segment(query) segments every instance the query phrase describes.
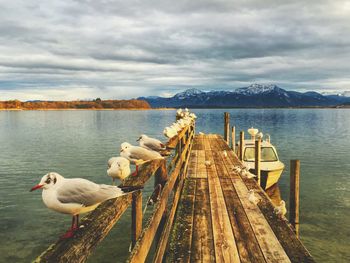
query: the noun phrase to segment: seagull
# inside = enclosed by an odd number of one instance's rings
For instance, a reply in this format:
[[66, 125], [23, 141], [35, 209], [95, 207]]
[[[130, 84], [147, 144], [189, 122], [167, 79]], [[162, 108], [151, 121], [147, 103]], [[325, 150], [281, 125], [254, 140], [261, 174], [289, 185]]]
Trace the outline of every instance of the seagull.
[[224, 158], [227, 158], [228, 155], [226, 150], [223, 151]]
[[284, 217], [287, 212], [286, 205], [284, 200], [281, 200], [280, 203], [280, 205], [275, 207], [274, 209], [274, 213], [280, 217], [280, 218]]
[[233, 171], [237, 173], [239, 173], [243, 170], [238, 166], [236, 166], [232, 168]]
[[88, 180], [80, 178], [68, 179], [55, 172], [50, 172], [43, 176], [40, 182], [29, 191], [33, 191], [39, 189], [43, 189], [42, 194], [42, 198], [44, 203], [48, 208], [61, 213], [73, 215], [71, 228], [60, 238], [68, 238], [73, 237], [74, 233], [79, 227], [79, 215], [93, 210], [101, 203], [107, 200], [121, 196], [127, 193], [122, 189], [116, 186], [97, 184]]
[[176, 131], [174, 128], [170, 127], [166, 127], [163, 132], [163, 134], [167, 137], [171, 139], [173, 137], [177, 135], [178, 135], [177, 129]]
[[146, 149], [155, 151], [159, 152], [160, 151], [164, 151], [166, 148], [166, 146], [160, 141], [154, 138], [148, 137], [147, 135], [143, 134], [142, 134], [137, 141], [139, 141], [140, 146]]
[[197, 133], [200, 135], [205, 135], [205, 133], [201, 132]]
[[158, 152], [146, 149], [142, 147], [136, 146], [134, 146], [126, 142], [125, 142], [121, 144], [121, 146], [120, 155], [136, 165], [136, 170], [134, 174], [133, 173], [134, 176], [138, 174], [138, 165], [139, 165], [147, 161], [157, 159], [165, 159]]
[[205, 163], [206, 166], [210, 167], [212, 163], [210, 162], [212, 161], [206, 160]]
[[255, 196], [255, 194], [254, 190], [250, 189], [252, 190], [249, 190], [248, 196], [248, 200], [252, 203], [256, 205], [258, 204], [260, 200], [259, 198]]
[[123, 181], [125, 178], [129, 176], [131, 172], [130, 169], [130, 161], [127, 159], [123, 157], [113, 157], [108, 160], [108, 165], [107, 174], [112, 178], [113, 184], [114, 186], [115, 182], [116, 177], [117, 178]]
[[254, 174], [248, 171], [245, 171], [244, 175], [249, 179], [250, 179], [258, 177]]

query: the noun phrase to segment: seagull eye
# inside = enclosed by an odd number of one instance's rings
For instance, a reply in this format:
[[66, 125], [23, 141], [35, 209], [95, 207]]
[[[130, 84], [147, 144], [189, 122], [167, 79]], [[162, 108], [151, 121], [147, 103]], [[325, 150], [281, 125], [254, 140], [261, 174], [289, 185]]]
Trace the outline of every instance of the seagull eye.
[[46, 179], [45, 183], [50, 184], [51, 180], [50, 176], [48, 179], [47, 177], [47, 181]]

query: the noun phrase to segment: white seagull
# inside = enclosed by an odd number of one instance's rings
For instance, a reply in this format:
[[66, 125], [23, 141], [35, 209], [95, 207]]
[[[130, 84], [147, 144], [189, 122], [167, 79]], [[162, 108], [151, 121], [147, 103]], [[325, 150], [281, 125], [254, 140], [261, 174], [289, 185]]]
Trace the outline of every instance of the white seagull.
[[160, 140], [153, 138], [146, 136], [148, 135], [142, 134], [137, 141], [139, 141], [140, 146], [149, 150], [158, 151], [156, 152], [163, 151], [166, 149], [165, 143], [164, 145]]
[[127, 159], [123, 157], [113, 157], [108, 160], [108, 165], [107, 174], [112, 178], [113, 184], [114, 185], [115, 184], [115, 180], [116, 178], [122, 181], [127, 177], [129, 176], [131, 172], [130, 167], [130, 161]]
[[258, 204], [260, 200], [259, 198], [255, 196], [255, 194], [254, 190], [250, 189], [252, 190], [249, 190], [248, 196], [248, 200], [252, 203], [256, 205]]
[[126, 142], [125, 142], [121, 144], [121, 146], [120, 155], [136, 165], [136, 172], [132, 175], [137, 175], [138, 173], [138, 165], [139, 165], [147, 161], [157, 159], [163, 159], [163, 158], [158, 152], [146, 149], [142, 147], [136, 146], [134, 146]]
[[287, 212], [286, 205], [284, 200], [281, 200], [280, 203], [280, 205], [275, 207], [274, 209], [274, 213], [278, 215], [281, 219]]
[[42, 177], [40, 182], [29, 191], [33, 191], [39, 189], [43, 189], [42, 194], [42, 198], [44, 203], [48, 208], [61, 213], [73, 215], [71, 228], [61, 237], [64, 238], [68, 238], [72, 237], [79, 226], [79, 214], [85, 213], [93, 210], [101, 203], [109, 199], [115, 198], [126, 194], [122, 189], [116, 186], [97, 184], [85, 179], [80, 178], [68, 179], [55, 172], [50, 172]]
[[173, 127], [166, 127], [163, 132], [163, 134], [167, 137], [171, 139], [173, 137], [177, 135], [178, 135], [177, 129], [176, 131]]

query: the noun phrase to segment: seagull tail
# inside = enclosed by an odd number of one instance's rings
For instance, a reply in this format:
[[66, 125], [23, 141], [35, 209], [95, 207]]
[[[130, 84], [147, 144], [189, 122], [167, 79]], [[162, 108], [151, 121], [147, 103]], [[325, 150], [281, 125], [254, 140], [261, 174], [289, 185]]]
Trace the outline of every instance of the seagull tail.
[[123, 193], [127, 194], [126, 193], [136, 192], [135, 191], [141, 190], [145, 187], [141, 186], [119, 186], [123, 192]]

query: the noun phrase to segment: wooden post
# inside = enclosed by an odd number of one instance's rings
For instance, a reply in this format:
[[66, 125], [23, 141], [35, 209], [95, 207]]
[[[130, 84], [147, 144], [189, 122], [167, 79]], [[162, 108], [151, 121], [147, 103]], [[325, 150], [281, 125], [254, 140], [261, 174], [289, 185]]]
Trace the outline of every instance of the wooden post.
[[261, 180], [261, 171], [260, 167], [261, 157], [261, 140], [259, 139], [255, 141], [255, 173], [258, 179], [258, 183], [260, 186]]
[[226, 112], [224, 114], [224, 140], [225, 140], [228, 145], [229, 143], [229, 120], [230, 116], [229, 118], [229, 114], [230, 113]]
[[142, 219], [143, 215], [142, 208], [142, 193], [141, 191], [137, 191], [132, 194], [132, 216], [131, 235], [132, 246], [133, 248], [136, 243], [136, 242], [142, 231]]
[[289, 220], [292, 226], [294, 227], [296, 235], [299, 236], [299, 195], [300, 173], [300, 161], [298, 160], [291, 160], [290, 163], [290, 201], [289, 216]]
[[233, 151], [234, 153], [235, 151], [235, 142], [236, 144], [235, 139], [235, 135], [236, 137], [235, 132], [235, 126], [232, 126], [231, 131], [231, 137], [232, 143], [231, 147]]
[[243, 159], [243, 153], [244, 137], [244, 131], [241, 131], [240, 134], [240, 142], [239, 153], [239, 157], [242, 162]]

